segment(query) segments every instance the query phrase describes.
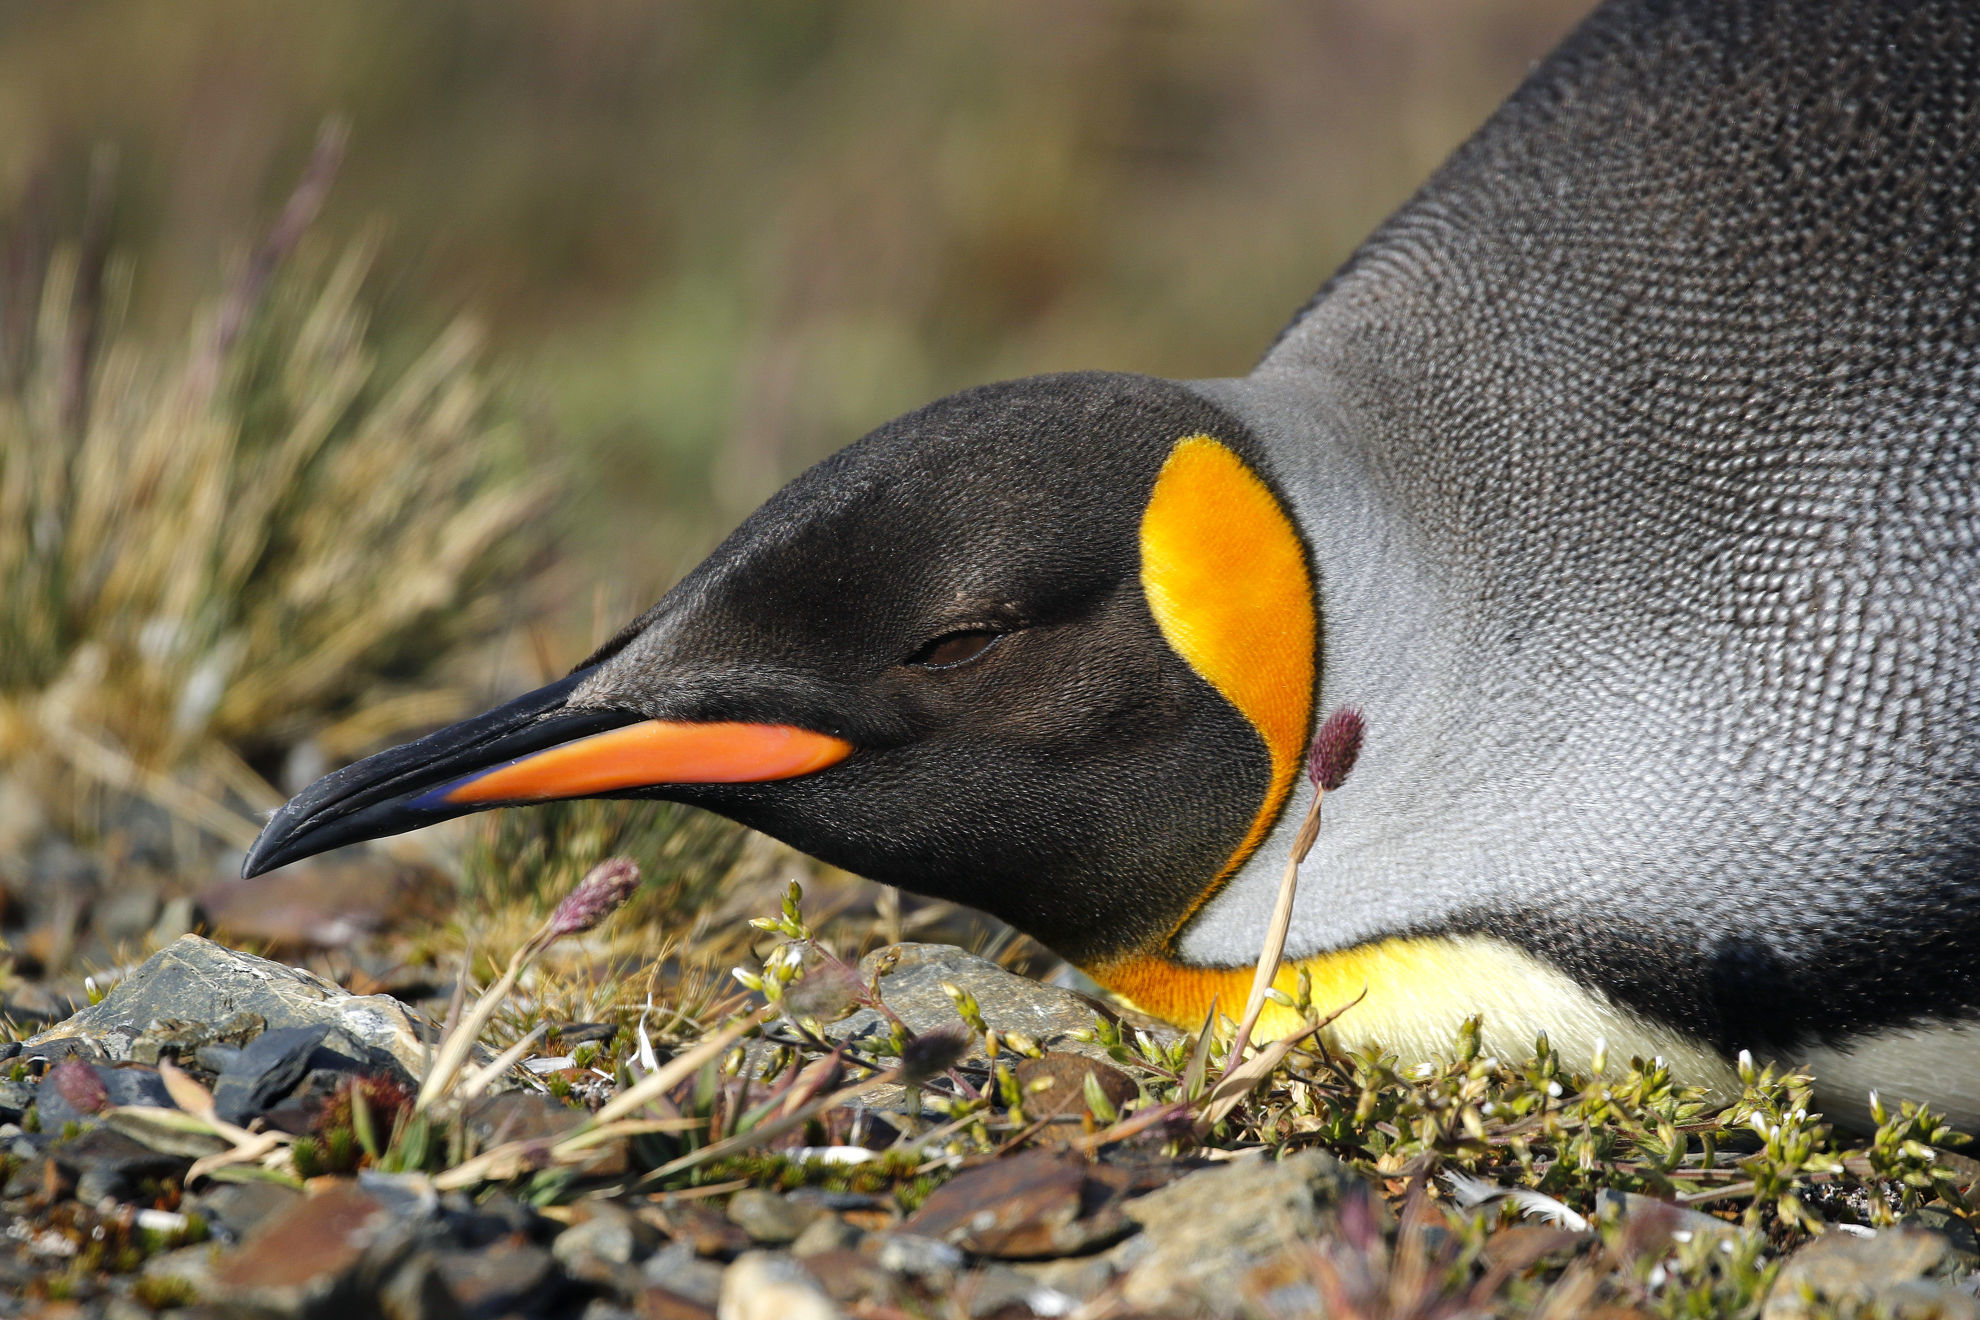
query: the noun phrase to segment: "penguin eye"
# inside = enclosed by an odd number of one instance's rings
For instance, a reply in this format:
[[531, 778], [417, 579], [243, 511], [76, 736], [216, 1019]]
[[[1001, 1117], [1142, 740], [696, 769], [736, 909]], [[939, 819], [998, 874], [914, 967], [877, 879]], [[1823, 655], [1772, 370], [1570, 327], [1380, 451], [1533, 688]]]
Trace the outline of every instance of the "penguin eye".
[[979, 657], [1000, 639], [1002, 633], [986, 629], [974, 629], [954, 632], [935, 638], [909, 659], [907, 663], [929, 668], [948, 668], [960, 665]]

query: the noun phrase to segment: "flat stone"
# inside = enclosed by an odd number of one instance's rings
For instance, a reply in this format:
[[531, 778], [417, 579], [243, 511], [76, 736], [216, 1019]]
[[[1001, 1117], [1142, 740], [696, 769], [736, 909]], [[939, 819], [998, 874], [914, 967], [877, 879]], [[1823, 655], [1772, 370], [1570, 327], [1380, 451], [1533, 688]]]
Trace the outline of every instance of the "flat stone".
[[887, 1305], [904, 1290], [903, 1281], [879, 1265], [868, 1253], [833, 1249], [802, 1258], [801, 1264], [831, 1299], [841, 1305]]
[[192, 1245], [150, 1257], [143, 1263], [142, 1274], [147, 1277], [177, 1280], [189, 1285], [198, 1296], [204, 1297], [210, 1294], [215, 1265], [221, 1253], [217, 1245], [209, 1242]]
[[410, 1079], [424, 1067], [425, 1042], [437, 1034], [431, 1023], [399, 1001], [384, 995], [356, 996], [313, 973], [229, 949], [195, 935], [185, 935], [141, 964], [100, 1002], [43, 1031], [25, 1043], [29, 1053], [42, 1053], [74, 1040], [116, 1059], [126, 1058], [153, 1021], [221, 1022], [245, 1011], [259, 1015], [271, 1030], [329, 1024], [367, 1051], [369, 1066], [395, 1068]]
[[1012, 1313], [1053, 1316], [1069, 1314], [1077, 1308], [1076, 1299], [1049, 1287], [1009, 1266], [993, 1264], [970, 1272], [957, 1280], [949, 1299], [973, 1320], [983, 1320]]
[[492, 1317], [550, 1307], [567, 1291], [550, 1252], [529, 1242], [502, 1238], [477, 1251], [444, 1251], [436, 1254], [436, 1270], [455, 1303], [469, 1318]]
[[1925, 1277], [1944, 1263], [1952, 1250], [1943, 1236], [1927, 1230], [1898, 1227], [1865, 1237], [1832, 1231], [1803, 1246], [1784, 1264], [1762, 1310], [1762, 1320], [1809, 1320], [1836, 1315], [1875, 1314], [1898, 1320], [1980, 1320], [1980, 1300], [1946, 1283]]
[[698, 1257], [689, 1243], [675, 1240], [648, 1258], [643, 1267], [643, 1275], [649, 1285], [663, 1290], [671, 1296], [711, 1311], [718, 1304], [724, 1268]]
[[0, 1079], [0, 1121], [16, 1123], [23, 1117], [27, 1108], [35, 1104], [37, 1099], [37, 1087], [31, 1082]]
[[748, 1252], [737, 1259], [725, 1273], [718, 1311], [723, 1320], [836, 1320], [841, 1314], [815, 1278], [791, 1258], [764, 1252]]
[[929, 1195], [920, 1208], [902, 1224], [902, 1232], [938, 1239], [975, 1255], [1009, 1259], [1049, 1258], [1094, 1250], [1119, 1240], [1134, 1229], [1120, 1207], [1120, 1198], [1128, 1186], [1127, 1175], [1048, 1150], [1034, 1149], [979, 1165], [964, 1172]]
[[789, 1248], [792, 1255], [801, 1259], [831, 1251], [855, 1251], [864, 1235], [860, 1230], [834, 1215], [825, 1213], [810, 1223], [791, 1243]]
[[1081, 1164], [1034, 1149], [969, 1169], [934, 1191], [902, 1226], [902, 1232], [938, 1239], [976, 1255], [1048, 1256], [1066, 1253], [1051, 1250], [1052, 1235], [1070, 1225], [1079, 1215], [1085, 1175]]
[[[175, 1108], [159, 1074], [154, 1069], [98, 1065], [89, 1065], [103, 1086], [107, 1099], [104, 1107], [135, 1106]], [[38, 1088], [36, 1101], [43, 1129], [48, 1132], [59, 1132], [69, 1122], [90, 1125], [100, 1121], [102, 1114], [85, 1112], [77, 1108], [45, 1077]]]
[[635, 1298], [646, 1282], [637, 1265], [654, 1251], [660, 1235], [648, 1224], [620, 1206], [605, 1201], [585, 1202], [588, 1218], [558, 1234], [550, 1249], [554, 1258], [572, 1278], [628, 1299]]
[[[1275, 1162], [1255, 1157], [1200, 1170], [1124, 1205], [1125, 1215], [1141, 1225], [1144, 1232], [1108, 1253], [1123, 1272], [1121, 1297], [1131, 1307], [1157, 1312], [1198, 1310], [1221, 1317], [1244, 1314], [1246, 1278], [1299, 1243], [1312, 1240], [1330, 1229], [1339, 1200], [1350, 1194], [1371, 1195], [1357, 1175], [1329, 1154], [1309, 1149]], [[1370, 1203], [1381, 1215], [1379, 1196]]]
[[217, 1183], [193, 1197], [189, 1208], [193, 1209], [229, 1239], [240, 1240], [259, 1227], [291, 1209], [304, 1200], [301, 1190], [282, 1184], [260, 1179], [235, 1183]]
[[376, 1289], [376, 1308], [381, 1320], [466, 1320], [466, 1312], [451, 1292], [439, 1268], [437, 1251], [418, 1250], [412, 1252], [391, 1269]]
[[771, 1245], [784, 1245], [795, 1241], [808, 1225], [824, 1213], [820, 1207], [793, 1201], [779, 1194], [759, 1188], [747, 1188], [733, 1194], [727, 1208], [728, 1217], [748, 1234], [754, 1242]]
[[588, 1120], [589, 1112], [563, 1103], [555, 1097], [537, 1091], [509, 1090], [478, 1097], [465, 1108], [464, 1119], [469, 1131], [483, 1149], [509, 1141], [538, 1140], [563, 1136]]
[[1053, 1260], [1015, 1263], [1011, 1268], [1054, 1292], [1083, 1302], [1092, 1300], [1113, 1283], [1119, 1271], [1107, 1254]]
[[699, 1257], [731, 1256], [748, 1249], [752, 1244], [747, 1234], [724, 1215], [697, 1200], [657, 1206], [652, 1216], [672, 1241], [684, 1243]]
[[648, 1285], [640, 1295], [635, 1312], [639, 1320], [718, 1320], [718, 1314], [714, 1306], [679, 1294], [662, 1285]]
[[[892, 964], [879, 983], [882, 1000], [917, 1034], [952, 1026], [959, 1020], [953, 1003], [941, 986], [946, 981], [974, 994], [987, 1025], [1001, 1032], [1023, 1032], [1048, 1050], [1060, 1050], [1103, 1061], [1108, 1057], [1098, 1044], [1072, 1039], [1073, 1032], [1093, 1029], [1100, 1018], [1114, 1016], [1106, 1005], [1073, 991], [1031, 980], [949, 945], [904, 943], [872, 951], [860, 963], [861, 976], [869, 980], [883, 964]], [[888, 1034], [889, 1024], [877, 1010], [864, 1009], [824, 1028], [832, 1039], [855, 1041]], [[979, 1043], [963, 1061], [966, 1065], [987, 1066]]]
[[238, 1013], [218, 1022], [193, 1022], [180, 1019], [154, 1019], [129, 1043], [128, 1058], [135, 1063], [155, 1065], [165, 1056], [181, 1061], [191, 1059], [217, 1073], [249, 1042], [267, 1030], [267, 1022], [257, 1013]]
[[159, 1180], [181, 1176], [193, 1161], [189, 1158], [154, 1150], [109, 1127], [94, 1126], [70, 1140], [58, 1142], [48, 1154], [75, 1182], [75, 1194], [83, 1203], [93, 1205], [106, 1198], [121, 1201], [135, 1198], [144, 1180]]
[[401, 1251], [375, 1252], [381, 1241], [389, 1242], [393, 1217], [384, 1206], [351, 1183], [338, 1182], [280, 1213], [216, 1263], [209, 1288], [201, 1298], [245, 1310], [258, 1309], [287, 1315], [322, 1314], [362, 1305], [373, 1290], [368, 1274], [381, 1273]]
[[1082, 1115], [1088, 1111], [1085, 1080], [1090, 1075], [1106, 1100], [1119, 1113], [1140, 1096], [1139, 1087], [1127, 1074], [1105, 1062], [1068, 1051], [1052, 1049], [1039, 1058], [1021, 1059], [1012, 1071], [1022, 1097], [1023, 1112], [1028, 1119], [1035, 1120], [1066, 1115]]
[[884, 1271], [920, 1279], [938, 1287], [944, 1287], [965, 1262], [963, 1254], [958, 1248], [941, 1240], [907, 1232], [875, 1234], [869, 1241], [872, 1257]]
[[269, 1029], [231, 1057], [212, 1088], [217, 1115], [228, 1122], [243, 1126], [250, 1118], [260, 1115], [291, 1090], [308, 1070], [311, 1057], [332, 1030], [329, 1023], [319, 1022], [310, 1025]]
[[441, 1198], [441, 1207], [451, 1239], [466, 1247], [478, 1247], [503, 1239], [537, 1242], [547, 1241], [563, 1227], [499, 1189], [474, 1195], [459, 1191], [444, 1193]]

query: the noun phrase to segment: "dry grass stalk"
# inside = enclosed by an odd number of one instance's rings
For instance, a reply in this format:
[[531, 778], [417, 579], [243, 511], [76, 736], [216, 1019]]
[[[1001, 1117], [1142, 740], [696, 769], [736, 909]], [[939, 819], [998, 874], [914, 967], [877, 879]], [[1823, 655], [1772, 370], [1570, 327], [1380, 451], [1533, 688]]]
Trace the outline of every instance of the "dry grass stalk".
[[1293, 845], [1256, 966], [1243, 1017], [1239, 1023], [1228, 1058], [1231, 1070], [1239, 1067], [1282, 960], [1296, 896], [1298, 869], [1317, 839], [1324, 796], [1344, 783], [1358, 756], [1364, 731], [1361, 712], [1351, 707], [1335, 711], [1323, 723], [1310, 750], [1307, 767], [1316, 791]]
[[490, 422], [487, 392], [473, 370], [478, 334], [458, 323], [394, 379], [381, 374], [358, 297], [370, 254], [358, 246], [322, 274], [284, 273], [334, 174], [342, 138], [330, 131], [275, 227], [219, 306], [174, 355], [122, 331], [117, 312], [128, 275], [88, 244], [56, 252], [40, 282], [39, 318], [12, 388], [0, 388], [0, 756], [44, 780], [51, 805], [64, 803], [63, 777], [148, 797], [207, 832], [237, 843], [254, 823], [222, 802], [248, 776], [237, 755], [217, 777], [214, 746], [278, 751], [312, 737], [330, 759], [460, 712], [467, 702], [420, 677], [455, 639], [488, 629], [504, 611], [490, 589], [519, 561], [506, 539], [542, 504], [543, 485], [501, 470], [511, 437]]

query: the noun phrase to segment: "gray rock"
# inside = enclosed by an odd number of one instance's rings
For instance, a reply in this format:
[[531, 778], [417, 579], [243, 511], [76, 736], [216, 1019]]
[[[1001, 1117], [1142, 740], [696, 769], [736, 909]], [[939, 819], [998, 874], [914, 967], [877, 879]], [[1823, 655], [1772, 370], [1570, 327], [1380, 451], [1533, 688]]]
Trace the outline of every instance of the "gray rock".
[[660, 1237], [655, 1229], [625, 1209], [608, 1201], [587, 1202], [590, 1218], [561, 1232], [550, 1246], [553, 1257], [573, 1279], [625, 1298], [635, 1298], [645, 1282], [638, 1265], [654, 1251]]
[[990, 1264], [958, 1279], [951, 1293], [951, 1300], [972, 1318], [997, 1316], [1013, 1309], [1036, 1315], [1068, 1315], [1078, 1308], [1076, 1299], [1006, 1265]]
[[1012, 1262], [1011, 1268], [1054, 1292], [1082, 1301], [1090, 1301], [1112, 1284], [1118, 1273], [1115, 1263], [1106, 1254], [1036, 1262]]
[[492, 1317], [532, 1312], [551, 1305], [566, 1290], [550, 1253], [540, 1246], [511, 1239], [498, 1239], [479, 1251], [445, 1251], [438, 1254], [436, 1267], [456, 1303], [469, 1317]]
[[719, 1300], [724, 1272], [724, 1267], [697, 1256], [691, 1243], [679, 1241], [670, 1243], [647, 1260], [643, 1269], [644, 1278], [650, 1284], [661, 1287], [675, 1295], [709, 1308], [715, 1307]]
[[828, 1213], [821, 1215], [805, 1227], [790, 1244], [790, 1253], [800, 1259], [833, 1251], [856, 1250], [864, 1236], [860, 1230], [834, 1215]]
[[419, 1075], [434, 1027], [402, 1002], [385, 995], [357, 996], [312, 973], [228, 949], [195, 935], [186, 935], [147, 960], [116, 986], [103, 1001], [36, 1035], [26, 1043], [30, 1053], [45, 1053], [68, 1041], [79, 1041], [115, 1058], [128, 1058], [153, 1021], [220, 1022], [245, 1011], [260, 1015], [271, 1030], [326, 1024], [341, 1031], [366, 1051], [370, 1067], [394, 1067], [410, 1078]]
[[536, 1241], [546, 1240], [562, 1227], [503, 1191], [489, 1191], [474, 1195], [457, 1191], [441, 1196], [441, 1209], [452, 1237], [464, 1246], [477, 1247], [505, 1238]]
[[210, 1283], [200, 1291], [202, 1299], [231, 1309], [225, 1312], [298, 1316], [388, 1315], [381, 1294], [389, 1290], [397, 1316], [417, 1314], [415, 1307], [448, 1305], [428, 1283], [418, 1279], [394, 1287], [401, 1267], [418, 1254], [440, 1245], [432, 1228], [401, 1220], [367, 1193], [353, 1185], [339, 1183], [279, 1213], [253, 1231], [240, 1246], [216, 1259]]
[[290, 1091], [306, 1072], [313, 1054], [332, 1030], [329, 1023], [319, 1022], [312, 1025], [270, 1029], [233, 1055], [215, 1082], [213, 1092], [216, 1113], [227, 1122], [243, 1125], [266, 1110]]
[[434, 1218], [439, 1213], [440, 1201], [431, 1181], [424, 1173], [388, 1173], [363, 1169], [356, 1180], [360, 1189], [396, 1217], [405, 1220], [422, 1221]]
[[27, 1108], [35, 1103], [37, 1098], [35, 1086], [29, 1082], [0, 1079], [0, 1119], [10, 1123], [18, 1122], [24, 1115]]
[[735, 1193], [727, 1208], [728, 1218], [748, 1233], [754, 1242], [771, 1245], [783, 1245], [795, 1241], [806, 1227], [823, 1213], [820, 1207], [792, 1201], [779, 1194], [759, 1188], [747, 1188]]
[[1130, 1307], [1155, 1312], [1199, 1310], [1219, 1317], [1242, 1314], [1247, 1300], [1243, 1293], [1244, 1278], [1256, 1268], [1327, 1231], [1343, 1196], [1370, 1194], [1358, 1176], [1324, 1151], [1303, 1151], [1276, 1162], [1253, 1157], [1198, 1171], [1124, 1205], [1127, 1216], [1142, 1225], [1144, 1232], [1108, 1253], [1113, 1265], [1125, 1272], [1120, 1294]]
[[119, 1038], [129, 1037], [128, 1057], [131, 1062], [154, 1066], [167, 1056], [177, 1061], [194, 1060], [199, 1066], [219, 1074], [238, 1055], [240, 1049], [267, 1030], [267, 1022], [257, 1013], [237, 1013], [223, 1020], [190, 1022], [176, 1019], [154, 1019], [138, 1033], [116, 1032]]
[[873, 1257], [881, 1268], [893, 1273], [921, 1279], [939, 1287], [944, 1285], [964, 1265], [965, 1255], [956, 1247], [937, 1239], [906, 1233], [895, 1232], [880, 1235]]
[[657, 1231], [622, 1207], [609, 1202], [596, 1201], [586, 1204], [590, 1217], [558, 1234], [552, 1248], [554, 1257], [568, 1269], [573, 1260], [585, 1258], [599, 1259], [622, 1265], [636, 1264], [652, 1253], [659, 1240]]
[[188, 1284], [197, 1295], [204, 1297], [211, 1291], [214, 1267], [221, 1250], [215, 1243], [200, 1243], [150, 1257], [143, 1263], [142, 1274], [146, 1277], [175, 1280]]
[[814, 1278], [792, 1259], [766, 1252], [748, 1252], [738, 1258], [725, 1272], [718, 1307], [719, 1320], [836, 1320], [840, 1313]]
[[[955, 1007], [942, 987], [945, 981], [973, 993], [989, 1026], [1001, 1032], [1022, 1031], [1047, 1049], [1068, 1051], [1104, 1061], [1107, 1053], [1096, 1044], [1071, 1038], [1073, 1032], [1093, 1029], [1098, 1019], [1111, 1013], [1104, 1005], [1076, 992], [1023, 977], [950, 945], [906, 943], [872, 951], [860, 963], [860, 973], [868, 981], [882, 965], [892, 964], [879, 981], [882, 1000], [917, 1034], [958, 1023]], [[831, 1038], [856, 1041], [887, 1034], [890, 1025], [877, 1010], [864, 1009], [824, 1029]], [[973, 1052], [964, 1063], [987, 1064], [981, 1053]], [[1150, 1033], [1173, 1039], [1173, 1029], [1152, 1028]]]
[[1863, 1237], [1832, 1230], [1798, 1250], [1782, 1268], [1762, 1310], [1762, 1320], [1809, 1320], [1836, 1315], [1874, 1314], [1913, 1320], [1980, 1320], [1980, 1300], [1944, 1282], [1926, 1277], [1945, 1263], [1952, 1249], [1944, 1237], [1934, 1232], [1900, 1227]]
[[450, 1289], [439, 1265], [438, 1252], [417, 1249], [392, 1269], [378, 1287], [376, 1297], [377, 1313], [384, 1320], [465, 1320], [466, 1312]]
[[[93, 1070], [106, 1089], [108, 1106], [139, 1106], [175, 1108], [159, 1074], [154, 1069], [93, 1065]], [[38, 1086], [36, 1100], [44, 1132], [58, 1133], [69, 1122], [89, 1125], [99, 1121], [99, 1115], [78, 1110], [54, 1087], [47, 1084]]]
[[76, 1179], [75, 1197], [86, 1205], [94, 1205], [106, 1199], [122, 1201], [134, 1198], [145, 1180], [161, 1180], [182, 1175], [192, 1162], [190, 1158], [154, 1150], [113, 1129], [96, 1125], [70, 1140], [62, 1141], [50, 1148], [49, 1156]]
[[188, 1208], [199, 1214], [226, 1239], [238, 1240], [262, 1224], [289, 1210], [303, 1200], [303, 1194], [295, 1188], [272, 1182], [256, 1180], [237, 1183], [217, 1183], [193, 1197]]
[[1901, 1224], [1934, 1232], [1946, 1239], [1954, 1265], [1960, 1273], [1970, 1273], [1980, 1268], [1980, 1239], [1972, 1225], [1941, 1206], [1933, 1205], [1914, 1210], [1903, 1217]]

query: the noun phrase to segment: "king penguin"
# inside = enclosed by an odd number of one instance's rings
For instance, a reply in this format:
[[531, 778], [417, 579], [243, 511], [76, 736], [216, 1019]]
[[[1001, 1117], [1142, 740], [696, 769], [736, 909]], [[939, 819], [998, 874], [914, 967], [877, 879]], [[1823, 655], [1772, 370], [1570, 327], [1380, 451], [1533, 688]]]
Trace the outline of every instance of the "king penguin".
[[1304, 969], [1321, 1005], [1359, 1000], [1334, 1030], [1416, 1055], [1446, 1046], [1462, 1016], [1482, 1013], [1487, 1049], [1521, 1053], [1542, 1029], [1570, 1057], [1660, 1055], [1687, 1079], [1725, 1089], [1738, 1051], [1813, 1068], [1832, 1116], [1861, 1119], [1871, 1087], [1980, 1120], [1980, 243], [1980, 10], [1968, 0], [1609, 0], [1333, 275], [1244, 379], [1179, 382], [1089, 371], [972, 388], [887, 424], [791, 481], [655, 605], [560, 683], [324, 777], [277, 813], [245, 861], [250, 875], [327, 848], [495, 806], [583, 796], [666, 798], [717, 811], [852, 872], [996, 913], [1152, 1013], [1193, 1025], [1212, 1001], [1240, 1005], [1310, 788], [1299, 769], [1318, 716], [1350, 704], [1365, 713], [1366, 747], [1306, 862], [1280, 985]]

